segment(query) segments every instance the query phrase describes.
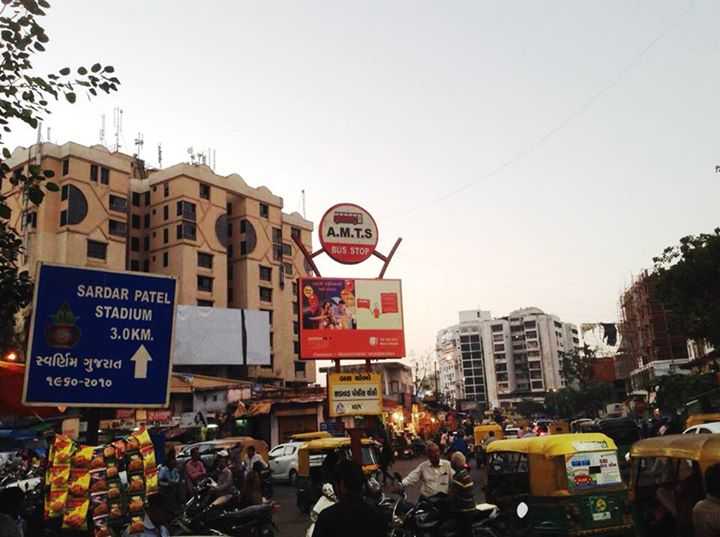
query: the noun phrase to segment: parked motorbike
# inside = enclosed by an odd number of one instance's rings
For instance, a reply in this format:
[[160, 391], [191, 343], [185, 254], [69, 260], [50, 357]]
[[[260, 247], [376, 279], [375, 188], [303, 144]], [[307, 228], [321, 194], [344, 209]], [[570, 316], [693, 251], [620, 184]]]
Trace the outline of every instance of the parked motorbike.
[[271, 517], [279, 510], [279, 505], [274, 502], [266, 502], [261, 505], [256, 505], [243, 508], [238, 507], [239, 493], [235, 493], [218, 500], [213, 501], [210, 492], [215, 485], [213, 479], [207, 478], [199, 482], [195, 487], [193, 495], [186, 504], [183, 514], [173, 523], [179, 530], [179, 534], [192, 535], [217, 535], [219, 531], [223, 534], [252, 537], [273, 537], [278, 528]]
[[334, 491], [333, 487], [329, 482], [322, 485], [322, 495], [313, 507], [310, 513], [310, 517], [311, 523], [306, 533], [306, 537], [312, 537], [316, 523], [320, 513], [337, 502], [337, 498]]
[[[390, 537], [467, 537], [502, 537], [502, 532], [496, 520], [499, 515], [499, 509], [493, 504], [478, 504], [474, 513], [470, 514], [468, 519], [469, 534], [463, 532], [457, 521], [451, 514], [448, 495], [438, 494], [430, 498], [423, 498], [416, 505], [409, 501], [404, 487], [393, 504], [390, 519], [389, 533]], [[384, 502], [380, 507], [386, 511], [390, 508], [390, 502]], [[397, 472], [394, 476], [397, 482], [401, 484], [401, 477]]]

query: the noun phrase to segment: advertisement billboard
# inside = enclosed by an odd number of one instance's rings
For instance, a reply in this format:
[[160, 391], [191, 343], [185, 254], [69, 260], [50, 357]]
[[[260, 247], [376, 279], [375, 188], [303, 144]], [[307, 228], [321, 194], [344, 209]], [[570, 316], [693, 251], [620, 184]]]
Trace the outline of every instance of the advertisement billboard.
[[328, 375], [328, 407], [330, 416], [335, 417], [348, 415], [352, 416], [369, 415], [379, 415], [383, 412], [382, 399], [382, 394], [380, 374], [376, 372], [358, 372], [356, 373], [332, 373]]
[[311, 278], [299, 278], [299, 288], [301, 308], [300, 337], [300, 358], [305, 359], [338, 359], [401, 358], [405, 356], [401, 280], [373, 279]]

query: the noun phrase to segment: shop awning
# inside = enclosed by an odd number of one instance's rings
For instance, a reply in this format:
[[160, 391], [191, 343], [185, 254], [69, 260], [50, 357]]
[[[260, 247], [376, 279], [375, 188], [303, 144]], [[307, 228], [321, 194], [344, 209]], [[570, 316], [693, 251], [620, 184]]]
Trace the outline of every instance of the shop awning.
[[239, 403], [233, 416], [237, 418], [244, 417], [251, 417], [270, 414], [272, 407], [272, 402], [259, 402], [250, 404], [248, 409], [243, 403]]
[[0, 391], [0, 412], [4, 415], [49, 417], [62, 414], [57, 407], [44, 407], [26, 406], [21, 403], [25, 366], [22, 364], [15, 364], [4, 362], [0, 362], [0, 376], [2, 388]]

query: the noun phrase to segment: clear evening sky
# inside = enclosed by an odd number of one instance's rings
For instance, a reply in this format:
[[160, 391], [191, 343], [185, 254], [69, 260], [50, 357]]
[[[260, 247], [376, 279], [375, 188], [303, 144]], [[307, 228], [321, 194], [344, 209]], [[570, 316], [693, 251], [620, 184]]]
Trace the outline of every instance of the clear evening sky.
[[[146, 143], [140, 156], [157, 165], [157, 143], [163, 143], [163, 166], [188, 160], [187, 147], [216, 149], [218, 174], [240, 173], [251, 186], [265, 185], [285, 199], [285, 211], [300, 210], [301, 189], [307, 192], [307, 217], [317, 223], [326, 208], [338, 202], [356, 202], [374, 214], [380, 229], [380, 251], [387, 251], [399, 235], [404, 240], [387, 276], [403, 278], [408, 348], [419, 354], [433, 346], [437, 329], [456, 322], [458, 310], [480, 307], [500, 316], [522, 306], [537, 306], [574, 323], [617, 320], [619, 291], [657, 254], [684, 235], [712, 230], [718, 223], [720, 143], [720, 76], [714, 71], [720, 63], [720, 4], [711, 0], [451, 2], [393, 1], [84, 1], [56, 0], [46, 20], [50, 49], [35, 60], [39, 71], [101, 62], [113, 65], [122, 83], [118, 94], [56, 106], [49, 122], [52, 142], [97, 143], [101, 115], [106, 114], [106, 140], [113, 142], [113, 107], [124, 109], [123, 151], [134, 152], [133, 139], [142, 131]], [[319, 265], [324, 276], [377, 276], [379, 260], [348, 268], [323, 259]], [[8, 140], [10, 146], [32, 144], [35, 134], [19, 128]]]

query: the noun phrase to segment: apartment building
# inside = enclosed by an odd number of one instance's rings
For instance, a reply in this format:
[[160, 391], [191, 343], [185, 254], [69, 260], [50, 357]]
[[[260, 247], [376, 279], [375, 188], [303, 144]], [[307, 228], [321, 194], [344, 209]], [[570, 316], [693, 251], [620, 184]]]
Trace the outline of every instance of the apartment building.
[[[269, 312], [271, 348], [270, 365], [226, 369], [231, 376], [264, 379], [279, 383], [303, 385], [316, 381], [314, 368], [299, 360], [297, 277], [310, 273], [303, 256], [291, 239], [296, 234], [310, 250], [313, 224], [296, 213], [283, 213], [283, 200], [264, 186], [250, 187], [239, 175], [219, 176], [204, 164], [180, 164], [152, 171], [137, 157], [109, 150], [99, 145], [88, 147], [70, 142], [61, 146], [47, 143], [16, 149], [7, 163], [16, 174], [39, 158], [44, 169], [53, 170], [61, 193], [49, 193], [40, 207], [26, 206], [17, 194], [10, 201], [13, 213], [11, 224], [21, 231], [27, 246], [26, 266], [34, 274], [36, 260], [81, 266], [171, 275], [178, 278], [178, 304], [263, 310]], [[7, 179], [0, 185], [0, 193], [7, 194], [13, 187]]]
[[445, 385], [451, 393], [450, 374], [447, 383], [443, 384], [443, 360], [447, 361], [446, 371], [450, 372], [452, 362], [461, 367], [460, 373], [455, 367], [455, 397], [475, 401], [489, 408], [509, 407], [526, 397], [543, 398], [545, 391], [563, 388], [564, 382], [561, 377], [562, 359], [581, 345], [578, 330], [574, 325], [562, 322], [557, 316], [548, 314], [537, 308], [525, 308], [512, 312], [507, 316], [493, 319], [489, 311], [479, 310], [463, 311], [459, 313], [460, 324], [440, 331], [438, 335], [437, 354], [441, 389]]

